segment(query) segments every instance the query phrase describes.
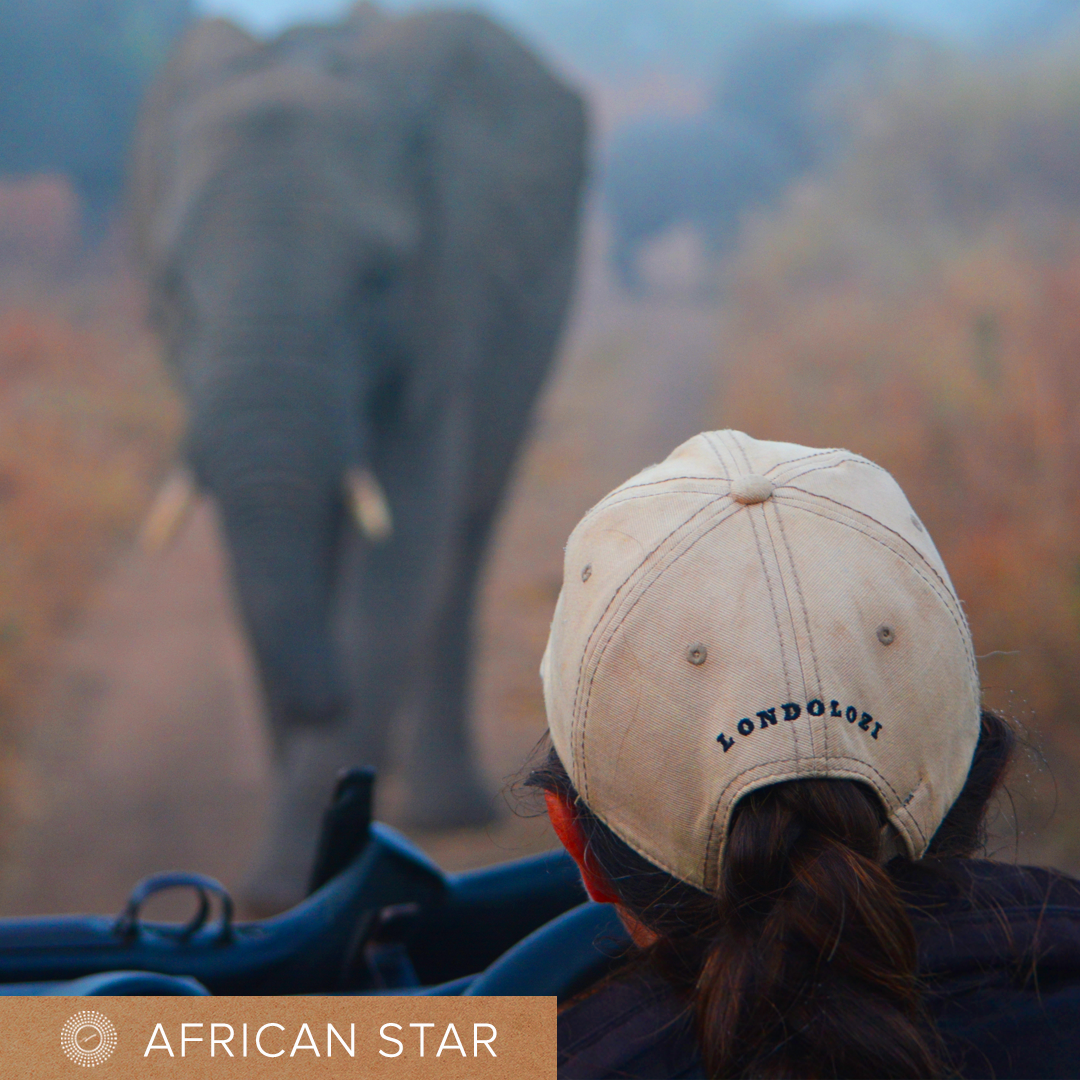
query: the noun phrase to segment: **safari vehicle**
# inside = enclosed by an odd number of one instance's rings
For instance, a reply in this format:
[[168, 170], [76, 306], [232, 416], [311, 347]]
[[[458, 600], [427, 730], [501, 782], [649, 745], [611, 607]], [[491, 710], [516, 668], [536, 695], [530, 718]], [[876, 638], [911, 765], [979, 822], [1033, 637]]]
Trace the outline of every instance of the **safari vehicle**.
[[[0, 919], [0, 993], [14, 995], [401, 994], [462, 995], [571, 995], [601, 976], [616, 962], [628, 938], [610, 906], [587, 902], [575, 865], [562, 850], [463, 873], [446, 874], [401, 834], [371, 818], [373, 771], [353, 768], [342, 775], [325, 816], [308, 897], [293, 909], [262, 921], [236, 922], [230, 894], [214, 879], [194, 873], [162, 873], [139, 881], [118, 917], [75, 915]], [[195, 914], [184, 924], [145, 921], [140, 910], [151, 896], [174, 888], [194, 891]]]

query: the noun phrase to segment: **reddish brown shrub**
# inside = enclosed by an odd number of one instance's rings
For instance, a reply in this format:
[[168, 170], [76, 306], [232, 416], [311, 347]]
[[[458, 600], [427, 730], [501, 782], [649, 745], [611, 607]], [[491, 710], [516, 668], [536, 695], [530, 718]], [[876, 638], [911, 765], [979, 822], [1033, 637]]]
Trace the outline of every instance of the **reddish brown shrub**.
[[95, 578], [136, 528], [150, 496], [151, 487], [173, 445], [179, 426], [179, 409], [146, 337], [133, 328], [132, 313], [100, 283], [81, 286], [78, 302], [57, 293], [49, 303], [0, 310], [0, 742], [5, 739], [39, 679], [61, 631], [83, 604]]
[[1080, 69], [1058, 57], [1047, 63], [945, 73], [938, 84], [903, 91], [836, 176], [804, 185], [780, 213], [752, 224], [731, 270], [715, 415], [718, 422], [764, 437], [851, 448], [895, 473], [938, 544], [968, 611], [988, 700], [1025, 722], [1056, 758], [1054, 773], [1064, 799], [1055, 840], [1028, 850], [1080, 866], [1080, 786], [1072, 779], [1080, 762], [1080, 179]]

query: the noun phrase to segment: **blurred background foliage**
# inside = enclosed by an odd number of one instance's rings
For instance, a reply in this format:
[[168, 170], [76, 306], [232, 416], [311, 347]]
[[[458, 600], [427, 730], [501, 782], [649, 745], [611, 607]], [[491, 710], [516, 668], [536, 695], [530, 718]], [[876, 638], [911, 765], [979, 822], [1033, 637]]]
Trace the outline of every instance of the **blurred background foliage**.
[[[857, 7], [935, 38], [934, 62], [883, 95], [851, 103], [854, 135], [843, 153], [793, 182], [778, 205], [747, 213], [725, 262], [703, 268], [720, 331], [709, 422], [766, 437], [849, 447], [894, 471], [936, 540], [967, 607], [989, 701], [1025, 725], [1054, 762], [1054, 781], [1039, 773], [1024, 821], [1036, 828], [1055, 798], [1062, 801], [1053, 832], [1023, 849], [1030, 856], [1080, 867], [1080, 688], [1080, 24], [1074, 2], [881, 3]], [[190, 15], [187, 0], [0, 0], [0, 743], [11, 739], [62, 635], [104, 569], [131, 538], [178, 439], [182, 417], [142, 325], [139, 292], [122, 267], [123, 231], [116, 231], [128, 134], [142, 90]], [[573, 69], [593, 101], [600, 159], [614, 118], [704, 107], [723, 80], [725, 57], [752, 33], [789, 15], [849, 14], [855, 3], [747, 4], [733, 0], [492, 0], [493, 7]], [[298, 10], [264, 0], [260, 28], [279, 27]], [[304, 9], [329, 18], [340, 4]], [[589, 229], [604, 231], [594, 202]], [[528, 656], [528, 685], [534, 684], [536, 656]]]
[[[124, 329], [139, 324], [135, 311], [120, 319], [117, 310], [130, 306], [130, 288], [104, 295], [100, 285], [81, 282], [53, 292], [47, 303], [25, 301], [0, 308], [0, 722], [22, 714], [48, 666], [59, 637], [77, 614], [91, 586], [136, 528], [179, 429], [181, 415], [149, 341]], [[5, 725], [0, 735], [18, 735]]]
[[137, 293], [123, 267], [121, 228], [128, 143], [142, 96], [190, 17], [189, 0], [0, 0], [0, 744], [21, 736], [12, 719], [23, 714], [46, 673], [60, 638], [84, 605], [91, 587], [135, 530], [180, 429], [180, 414], [143, 323]]
[[86, 226], [99, 232], [119, 199], [123, 181], [127, 145], [143, 92], [190, 15], [189, 0], [1, 0], [0, 15], [0, 175], [65, 174], [80, 196]]
[[783, 208], [747, 224], [740, 250], [727, 266], [723, 346], [717, 373], [716, 422], [772, 438], [850, 447], [895, 473], [934, 537], [968, 610], [988, 701], [1039, 735], [1040, 751], [1051, 759], [1053, 776], [1039, 778], [1020, 823], [1034, 829], [1058, 798], [1054, 835], [1035, 847], [1045, 858], [1075, 866], [1080, 859], [1076, 772], [1080, 759], [1080, 46], [1074, 38], [1043, 52], [995, 61], [955, 57], [929, 81], [899, 89], [868, 121], [850, 153], [829, 176], [811, 177], [789, 192]]

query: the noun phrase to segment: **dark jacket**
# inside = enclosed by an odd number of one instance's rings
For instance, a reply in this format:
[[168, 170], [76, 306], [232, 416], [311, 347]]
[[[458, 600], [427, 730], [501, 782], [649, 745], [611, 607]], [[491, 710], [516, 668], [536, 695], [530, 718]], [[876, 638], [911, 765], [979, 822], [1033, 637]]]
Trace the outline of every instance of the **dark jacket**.
[[[938, 860], [927, 864], [896, 860], [888, 867], [907, 903], [919, 943], [919, 964], [928, 1006], [956, 1074], [962, 1077], [1080, 1077], [1080, 882], [1052, 871], [974, 860]], [[563, 1008], [558, 1021], [558, 1076], [567, 1080], [698, 1078], [704, 1076], [688, 1008], [672, 989], [646, 969], [630, 965], [625, 975], [617, 976]]]

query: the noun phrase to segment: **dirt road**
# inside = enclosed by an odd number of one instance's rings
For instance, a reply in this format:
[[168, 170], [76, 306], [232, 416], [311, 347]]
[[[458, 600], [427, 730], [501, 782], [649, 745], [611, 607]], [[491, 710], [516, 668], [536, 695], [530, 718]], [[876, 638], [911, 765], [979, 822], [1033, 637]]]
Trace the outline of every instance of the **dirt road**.
[[[203, 505], [170, 551], [154, 558], [130, 549], [99, 587], [91, 605], [62, 648], [51, 683], [21, 746], [15, 841], [0, 882], [0, 914], [82, 910], [115, 913], [138, 877], [157, 870], [185, 868], [210, 873], [234, 889], [242, 879], [264, 822], [269, 782], [268, 757], [250, 659], [229, 599], [212, 509]], [[707, 424], [709, 373], [715, 363], [712, 311], [689, 302], [667, 301], [633, 304], [614, 290], [604, 269], [598, 228], [589, 229], [577, 307], [499, 526], [483, 590], [475, 706], [477, 742], [493, 789], [518, 768], [544, 728], [537, 668], [561, 577], [562, 544], [578, 517], [607, 490]], [[554, 841], [544, 820], [524, 820], [507, 813], [499, 824], [480, 832], [416, 836], [448, 869], [478, 865], [549, 847]], [[396, 814], [393, 776], [380, 785], [379, 814], [392, 823]]]

